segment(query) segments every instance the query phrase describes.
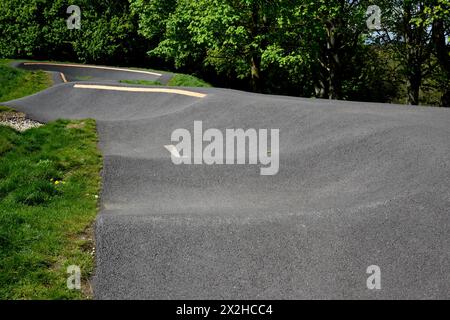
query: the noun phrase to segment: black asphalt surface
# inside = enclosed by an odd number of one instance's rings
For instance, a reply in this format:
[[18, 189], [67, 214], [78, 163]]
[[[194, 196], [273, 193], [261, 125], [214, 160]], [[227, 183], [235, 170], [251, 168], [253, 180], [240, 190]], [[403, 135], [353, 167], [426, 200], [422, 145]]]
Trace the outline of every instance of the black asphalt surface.
[[[319, 100], [263, 95], [213, 88], [189, 89], [208, 94], [204, 99], [164, 93], [145, 93], [76, 89], [73, 83], [64, 83], [29, 97], [7, 103], [39, 121], [49, 121], [60, 118], [96, 118], [104, 162], [101, 208], [96, 225], [97, 264], [94, 286], [95, 298], [103, 299], [450, 299], [450, 110], [436, 108]], [[164, 145], [171, 144], [170, 137], [173, 130], [184, 127], [192, 132], [194, 120], [202, 120], [204, 128], [280, 129], [280, 170], [276, 176], [260, 176], [258, 165], [174, 165]], [[381, 290], [368, 290], [366, 268], [377, 264], [381, 270]], [[97, 76], [102, 79], [116, 78], [107, 70]]]

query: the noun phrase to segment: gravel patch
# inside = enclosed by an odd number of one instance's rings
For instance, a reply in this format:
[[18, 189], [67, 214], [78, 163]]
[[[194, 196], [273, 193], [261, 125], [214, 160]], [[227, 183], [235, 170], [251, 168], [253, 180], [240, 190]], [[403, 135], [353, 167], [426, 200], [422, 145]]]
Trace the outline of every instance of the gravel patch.
[[19, 112], [3, 112], [1, 113], [0, 114], [0, 125], [3, 125], [8, 126], [18, 131], [23, 132], [29, 129], [39, 127], [43, 125], [43, 124], [33, 120], [26, 118], [26, 114]]

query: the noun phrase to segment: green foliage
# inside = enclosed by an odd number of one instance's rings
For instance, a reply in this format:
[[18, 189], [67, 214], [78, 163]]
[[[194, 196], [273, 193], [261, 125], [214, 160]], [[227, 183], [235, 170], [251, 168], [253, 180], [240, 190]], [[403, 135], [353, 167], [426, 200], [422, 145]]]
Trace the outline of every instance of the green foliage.
[[130, 4], [131, 12], [139, 17], [139, 33], [149, 40], [154, 42], [156, 44], [163, 40], [164, 34], [165, 26], [170, 15], [175, 9], [177, 5], [177, 0], [130, 0]]
[[0, 64], [0, 101], [7, 101], [27, 96], [45, 89], [51, 85], [51, 79], [49, 75], [41, 71], [26, 71], [10, 67], [4, 64]]
[[[348, 98], [357, 96], [363, 98], [372, 90], [361, 80], [376, 75], [376, 72], [368, 73], [379, 61], [368, 60], [377, 58], [366, 45], [364, 36], [367, 32], [365, 25], [365, 5], [351, 7], [347, 2], [335, 1], [317, 1], [313, 2], [284, 0], [280, 1], [260, 0], [239, 1], [229, 0], [202, 0], [196, 1], [180, 0], [170, 7], [170, 13], [164, 16], [164, 36], [158, 35], [163, 40], [149, 53], [165, 58], [173, 63], [175, 67], [190, 71], [207, 70], [211, 68], [220, 76], [227, 78], [235, 78], [245, 80], [253, 90], [274, 93], [285, 93], [293, 95]], [[140, 16], [140, 26], [145, 36], [154, 39], [153, 24], [158, 13], [158, 7], [145, 7], [142, 1], [132, 1], [132, 5], [142, 9], [147, 8]], [[371, 94], [370, 100], [380, 98], [380, 94]], [[376, 83], [371, 80], [377, 90], [384, 79]], [[332, 93], [332, 85], [336, 87], [337, 95]], [[382, 101], [389, 101], [391, 97], [381, 97]], [[330, 48], [329, 43], [336, 43], [336, 48]], [[334, 84], [330, 80], [331, 74], [335, 75]], [[385, 72], [381, 68], [377, 68], [377, 72]], [[339, 62], [334, 61], [332, 57], [337, 57]]]
[[113, 0], [109, 1], [93, 0], [81, 0], [76, 3], [81, 9], [81, 30], [71, 30], [67, 28], [66, 19], [70, 16], [65, 12], [70, 3], [63, 0], [32, 0], [28, 1], [14, 0], [5, 0], [0, 3], [0, 57], [34, 57], [61, 60], [71, 60], [76, 59], [80, 61], [103, 63], [120, 61], [124, 63], [133, 62], [142, 57], [147, 50], [137, 31], [138, 24], [131, 12], [127, 0]]
[[76, 34], [79, 38], [73, 40], [73, 46], [78, 59], [84, 62], [94, 62], [107, 63], [112, 61], [123, 60], [127, 57], [131, 59], [135, 48], [139, 47], [137, 39], [137, 25], [130, 14], [127, 2], [118, 0], [105, 2], [99, 1], [85, 1], [85, 3], [78, 4], [82, 10], [82, 25], [81, 30], [65, 30]]
[[83, 281], [88, 280], [93, 270], [93, 258], [87, 248], [94, 245], [85, 232], [95, 219], [100, 182], [101, 157], [97, 149], [97, 138], [94, 120], [83, 121], [59, 121], [21, 133], [0, 125], [0, 299], [49, 299], [86, 298], [89, 291], [68, 290], [66, 286], [66, 268], [70, 265], [77, 265], [81, 267]]
[[424, 25], [422, 24], [428, 25], [432, 24], [435, 20], [440, 19], [450, 19], [450, 0], [435, 0], [431, 1], [425, 1], [424, 6], [424, 10], [422, 15], [415, 17], [411, 20], [417, 25]]
[[282, 0], [277, 6], [273, 1], [263, 1], [203, 0], [197, 1], [179, 0], [176, 8], [166, 21], [164, 40], [150, 53], [165, 57], [169, 60], [173, 61], [176, 67], [188, 67], [201, 64], [205, 67], [212, 67], [217, 73], [230, 77], [259, 80], [261, 71], [262, 57], [267, 49], [269, 50], [270, 39], [280, 37], [280, 24], [288, 20], [294, 2]]
[[162, 85], [159, 81], [141, 80], [120, 80], [121, 83], [131, 84], [140, 85], [144, 85], [153, 86]]
[[[372, 39], [380, 45], [391, 57], [397, 67], [396, 73], [403, 79], [397, 100], [409, 104], [428, 104], [450, 106], [444, 102], [446, 95], [450, 100], [450, 45], [446, 38], [450, 33], [450, 21], [448, 13], [450, 9], [449, 0], [381, 0], [379, 4], [383, 11], [383, 30], [372, 35]], [[436, 96], [442, 95], [442, 102], [437, 102]]]
[[0, 113], [5, 112], [13, 112], [15, 111], [11, 108], [5, 106], [1, 106], [0, 104]]
[[180, 74], [176, 74], [169, 80], [168, 85], [171, 86], [175, 86], [196, 87], [210, 87], [212, 86], [208, 83], [196, 77], [191, 75]]
[[[196, 77], [191, 75], [181, 74], [174, 74], [167, 84], [169, 86], [174, 86], [197, 87], [211, 87], [210, 84]], [[156, 86], [160, 86], [163, 84], [159, 81], [139, 80], [120, 80], [121, 83], [140, 85]]]

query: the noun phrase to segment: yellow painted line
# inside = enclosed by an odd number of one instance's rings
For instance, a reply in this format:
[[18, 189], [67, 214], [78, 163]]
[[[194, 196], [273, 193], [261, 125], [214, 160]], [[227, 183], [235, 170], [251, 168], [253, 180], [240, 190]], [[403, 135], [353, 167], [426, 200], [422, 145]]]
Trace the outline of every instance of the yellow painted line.
[[61, 72], [60, 75], [64, 83], [67, 83], [68, 82], [64, 74], [64, 73]]
[[99, 69], [106, 70], [119, 71], [136, 73], [149, 74], [149, 75], [162, 76], [162, 74], [147, 71], [139, 70], [135, 70], [119, 68], [110, 67], [94, 66], [89, 65], [67, 64], [58, 63], [36, 62], [25, 62], [24, 65], [43, 65], [58, 66], [71, 67], [84, 68]]
[[150, 88], [128, 87], [113, 86], [105, 85], [93, 85], [75, 84], [73, 88], [86, 89], [102, 90], [115, 91], [134, 92], [149, 93], [169, 93], [190, 96], [200, 98], [206, 97], [206, 94], [190, 91], [177, 89], [159, 88]]

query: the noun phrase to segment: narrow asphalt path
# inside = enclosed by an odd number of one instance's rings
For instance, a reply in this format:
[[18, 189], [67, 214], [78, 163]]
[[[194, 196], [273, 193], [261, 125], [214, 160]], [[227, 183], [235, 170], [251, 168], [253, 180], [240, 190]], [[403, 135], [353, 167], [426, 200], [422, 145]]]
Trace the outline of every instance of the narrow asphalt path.
[[[97, 265], [93, 287], [97, 299], [301, 299], [320, 298], [369, 299], [450, 298], [450, 109], [317, 100], [254, 94], [224, 89], [184, 89], [204, 96], [171, 93], [86, 89], [69, 82], [60, 84], [40, 93], [7, 103], [37, 120], [96, 118], [104, 162], [101, 208], [96, 225]], [[203, 121], [204, 130], [208, 128], [280, 129], [280, 170], [276, 176], [260, 176], [259, 165], [174, 165], [164, 145], [171, 144], [170, 137], [174, 129], [185, 128], [192, 132], [194, 121]], [[117, 71], [102, 69], [82, 69], [85, 74], [95, 73], [95, 81], [83, 81], [88, 85], [110, 85], [109, 79], [117, 80]], [[381, 270], [381, 290], [368, 290], [366, 267], [377, 264]], [[81, 68], [35, 65], [41, 69], [65, 73], [71, 81]], [[130, 78], [142, 79], [140, 74], [130, 74]]]
[[158, 81], [163, 84], [167, 84], [167, 83], [173, 75], [169, 73], [162, 73], [158, 71], [152, 71], [136, 69], [129, 69], [105, 66], [100, 66], [64, 63], [38, 62], [16, 61], [13, 66], [29, 70], [44, 70], [56, 74], [55, 79], [57, 83], [79, 81], [90, 81], [113, 82], [118, 82], [122, 80], [135, 80]]

